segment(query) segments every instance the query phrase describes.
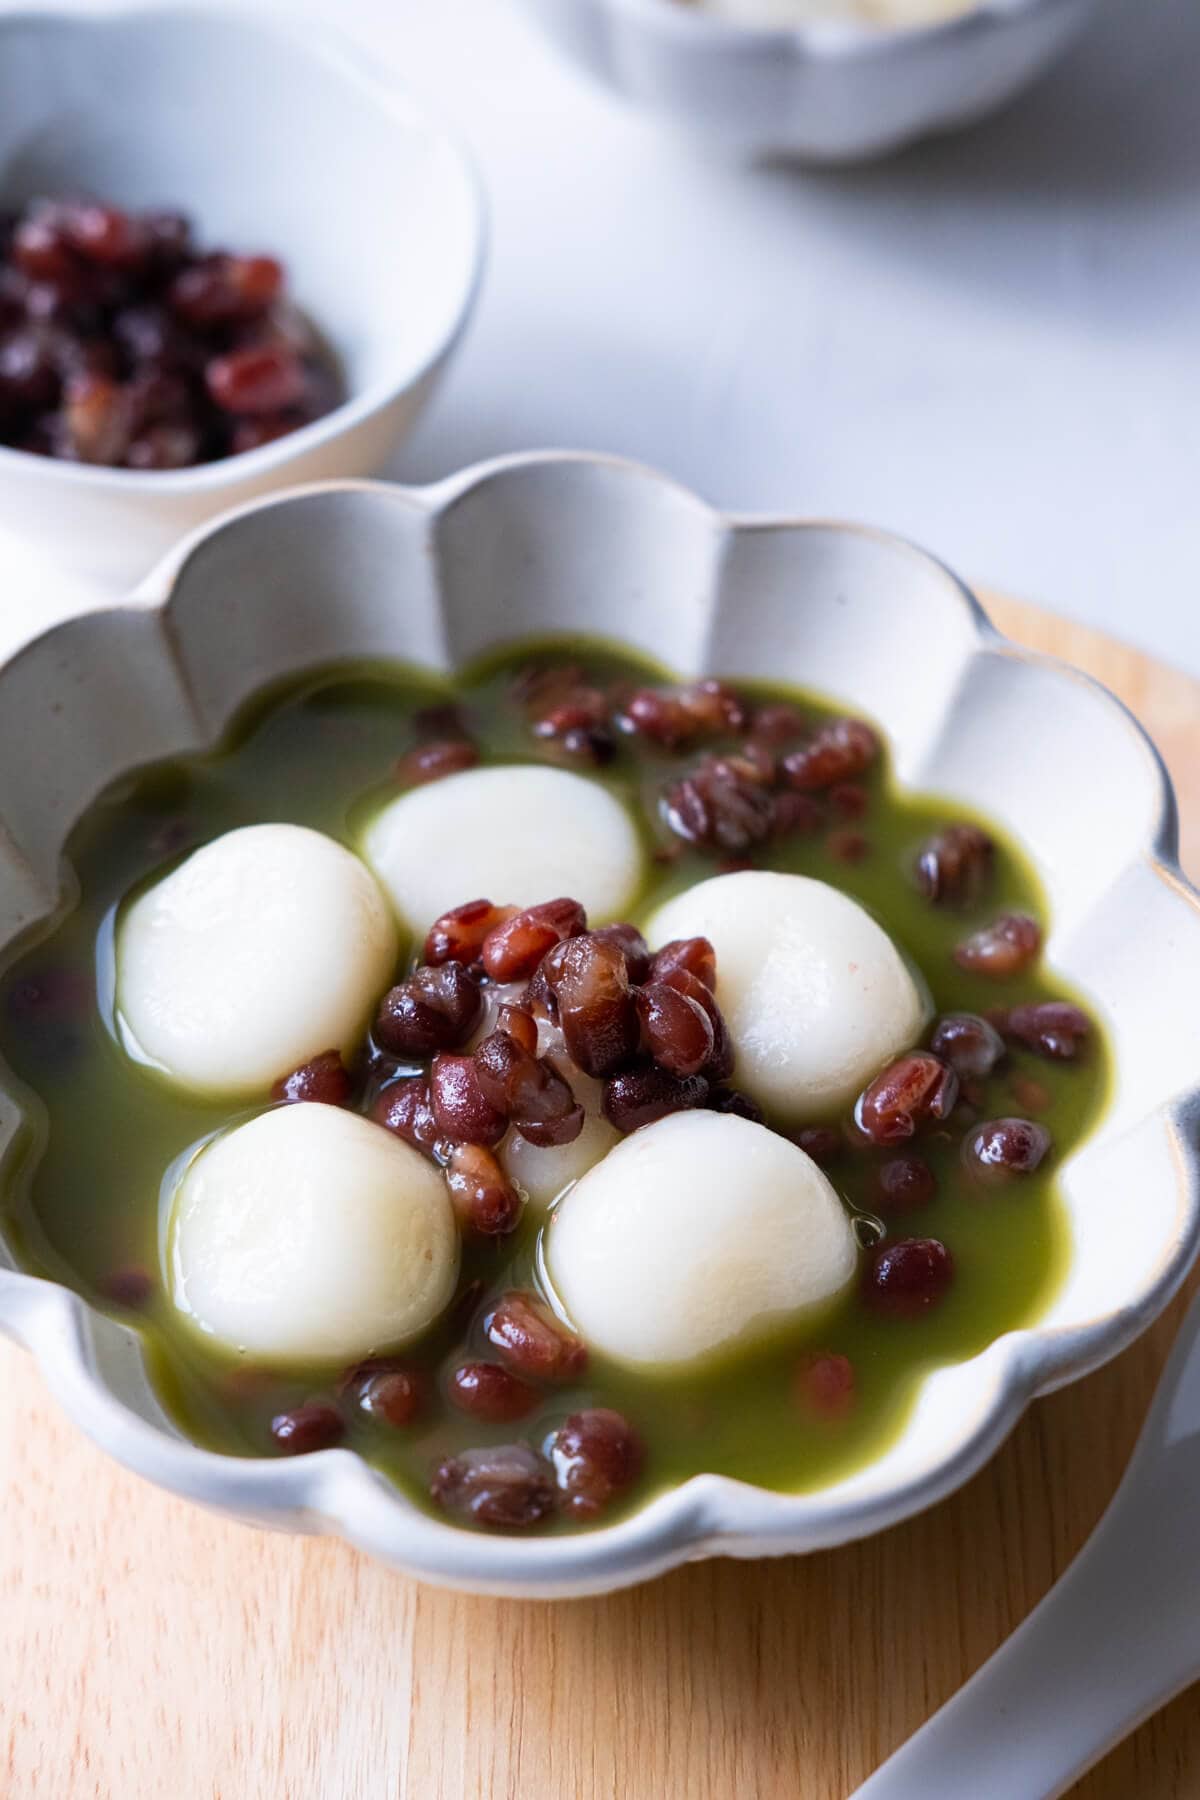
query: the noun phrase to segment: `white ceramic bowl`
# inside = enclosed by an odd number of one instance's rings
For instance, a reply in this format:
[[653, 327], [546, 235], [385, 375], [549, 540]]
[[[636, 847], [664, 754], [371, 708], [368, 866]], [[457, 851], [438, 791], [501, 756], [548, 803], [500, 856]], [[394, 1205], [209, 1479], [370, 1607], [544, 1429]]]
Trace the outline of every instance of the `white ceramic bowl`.
[[127, 588], [187, 531], [232, 506], [295, 482], [375, 471], [414, 423], [469, 315], [481, 272], [485, 232], [482, 198], [472, 167], [456, 140], [391, 83], [378, 78], [317, 23], [247, 6], [229, 10], [166, 5], [148, 11], [110, 7], [0, 15], [0, 205], [55, 191], [87, 191], [129, 206], [177, 206], [194, 216], [202, 245], [278, 253], [288, 266], [290, 292], [328, 337], [343, 366], [349, 398], [326, 417], [262, 449], [190, 470], [148, 474], [67, 464], [0, 447], [0, 523], [42, 542], [71, 573]]
[[[1124, 1347], [1161, 1309], [1188, 1269], [1200, 1234], [1200, 1104], [1194, 1021], [1200, 1016], [1200, 901], [1178, 875], [1173, 798], [1156, 753], [1128, 714], [1098, 685], [999, 638], [960, 582], [927, 555], [886, 534], [840, 524], [726, 520], [662, 477], [620, 461], [552, 455], [504, 460], [424, 490], [335, 483], [247, 510], [196, 538], [125, 607], [77, 618], [48, 633], [0, 668], [0, 948], [53, 912], [63, 887], [62, 845], [73, 822], [104, 785], [147, 760], [214, 744], [242, 703], [267, 683], [342, 658], [397, 657], [442, 669], [529, 634], [601, 629], [685, 673], [792, 679], [841, 698], [885, 726], [902, 783], [963, 798], [1002, 820], [1036, 857], [1052, 907], [1048, 959], [1088, 996], [1112, 1036], [1117, 1072], [1113, 1101], [1095, 1134], [1062, 1168], [1074, 1242], [1066, 1277], [1043, 1320], [928, 1378], [899, 1440], [863, 1469], [818, 1491], [792, 1497], [707, 1474], [653, 1495], [628, 1519], [579, 1535], [525, 1541], [471, 1534], [423, 1513], [348, 1449], [285, 1460], [241, 1460], [192, 1447], [163, 1415], [147, 1382], [137, 1336], [63, 1288], [15, 1271], [0, 1245], [0, 1323], [32, 1349], [52, 1390], [83, 1429], [128, 1466], [203, 1503], [272, 1525], [334, 1532], [415, 1575], [476, 1590], [555, 1596], [614, 1588], [708, 1553], [748, 1557], [826, 1547], [887, 1526], [949, 1492], [989, 1457], [1031, 1398], [1091, 1369]], [[17, 1099], [0, 1091], [0, 1156], [19, 1127]]]
[[674, 0], [518, 0], [563, 51], [611, 89], [703, 145], [744, 157], [844, 163], [880, 156], [924, 135], [953, 130], [986, 116], [1029, 84], [1064, 50], [1096, 9], [1099, 0], [980, 0], [965, 14], [940, 23], [900, 30], [829, 19], [786, 28], [747, 27]]

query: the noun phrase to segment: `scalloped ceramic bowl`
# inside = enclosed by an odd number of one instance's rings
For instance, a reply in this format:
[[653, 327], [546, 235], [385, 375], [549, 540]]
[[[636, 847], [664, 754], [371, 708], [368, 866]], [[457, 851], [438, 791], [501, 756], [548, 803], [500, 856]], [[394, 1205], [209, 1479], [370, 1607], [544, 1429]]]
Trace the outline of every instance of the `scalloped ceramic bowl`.
[[0, 522], [44, 548], [60, 567], [120, 591], [141, 578], [183, 535], [228, 508], [298, 482], [372, 473], [412, 429], [467, 324], [481, 276], [486, 234], [483, 197], [472, 164], [453, 135], [318, 19], [289, 17], [281, 3], [239, 7], [159, 3], [149, 10], [113, 0], [81, 0], [60, 9], [0, 14], [0, 209], [35, 194], [85, 190], [129, 207], [178, 206], [195, 217], [201, 243], [277, 253], [288, 266], [291, 293], [331, 343], [346, 378], [347, 398], [324, 417], [258, 450], [180, 471], [144, 473], [56, 461], [0, 445]]
[[[214, 744], [233, 713], [264, 684], [343, 658], [400, 658], [445, 669], [509, 639], [596, 626], [683, 672], [798, 680], [873, 716], [887, 729], [900, 782], [962, 798], [1001, 819], [1035, 856], [1051, 901], [1049, 959], [1088, 995], [1112, 1034], [1117, 1076], [1107, 1116], [1061, 1172], [1074, 1246], [1062, 1287], [1039, 1325], [1004, 1335], [979, 1356], [929, 1375], [900, 1438], [867, 1466], [819, 1491], [792, 1497], [706, 1474], [652, 1496], [630, 1517], [586, 1533], [525, 1542], [469, 1533], [423, 1513], [348, 1449], [283, 1460], [243, 1460], [194, 1448], [164, 1416], [147, 1381], [137, 1337], [63, 1288], [16, 1271], [0, 1245], [0, 1323], [34, 1352], [53, 1392], [83, 1429], [122, 1462], [176, 1492], [266, 1525], [335, 1533], [412, 1574], [474, 1590], [549, 1596], [608, 1590], [704, 1555], [759, 1556], [827, 1547], [888, 1526], [952, 1490], [992, 1454], [1031, 1398], [1090, 1370], [1128, 1344], [1164, 1305], [1191, 1263], [1200, 1229], [1200, 1108], [1195, 1022], [1200, 1015], [1200, 902], [1178, 874], [1173, 797], [1155, 751], [1118, 702], [1083, 676], [1006, 643], [948, 570], [899, 539], [849, 525], [725, 519], [659, 475], [618, 461], [552, 455], [504, 460], [420, 491], [357, 483], [321, 486], [244, 511], [194, 539], [128, 605], [60, 625], [0, 669], [0, 945], [55, 909], [64, 883], [63, 843], [73, 822], [103, 786], [145, 761]], [[14, 1098], [0, 1093], [0, 1146], [10, 1146], [20, 1118]]]
[[1040, 75], [1063, 53], [1097, 8], [1098, 0], [979, 0], [960, 16], [924, 26], [889, 29], [831, 17], [786, 27], [746, 26], [676, 0], [518, 0], [560, 50], [611, 90], [702, 144], [744, 157], [846, 163], [884, 155], [919, 137], [961, 128], [997, 109]]

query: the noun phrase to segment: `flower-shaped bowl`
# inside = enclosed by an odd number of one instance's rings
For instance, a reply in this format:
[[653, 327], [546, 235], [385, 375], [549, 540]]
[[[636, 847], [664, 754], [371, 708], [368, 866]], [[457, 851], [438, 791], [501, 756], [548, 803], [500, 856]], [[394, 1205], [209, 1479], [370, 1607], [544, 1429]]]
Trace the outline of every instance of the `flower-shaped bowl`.
[[[1000, 819], [1036, 858], [1052, 910], [1048, 960], [1086, 994], [1112, 1036], [1115, 1088], [1103, 1121], [1060, 1173], [1073, 1241], [1065, 1277], [1045, 1316], [966, 1361], [931, 1372], [899, 1437], [870, 1464], [818, 1491], [789, 1496], [706, 1474], [650, 1495], [631, 1516], [577, 1535], [525, 1540], [468, 1533], [423, 1512], [348, 1449], [276, 1461], [213, 1454], [186, 1441], [155, 1399], [137, 1335], [57, 1284], [22, 1273], [0, 1243], [0, 1324], [32, 1350], [52, 1391], [83, 1429], [120, 1461], [178, 1493], [265, 1525], [336, 1534], [424, 1579], [487, 1592], [555, 1596], [610, 1590], [704, 1555], [764, 1556], [827, 1547], [886, 1527], [946, 1494], [986, 1461], [1032, 1398], [1089, 1371], [1127, 1345], [1163, 1307], [1191, 1264], [1200, 1231], [1200, 1098], [1195, 1023], [1200, 1014], [1200, 902], [1178, 873], [1173, 797], [1155, 750], [1123, 708], [1093, 681], [1004, 641], [957, 578], [924, 553], [887, 534], [842, 524], [725, 518], [659, 475], [616, 460], [551, 454], [502, 460], [422, 490], [354, 483], [321, 485], [245, 509], [190, 540], [126, 605], [61, 624], [0, 667], [0, 946], [10, 944], [55, 910], [70, 876], [62, 852], [71, 825], [105, 785], [150, 760], [214, 745], [237, 710], [268, 683], [344, 659], [398, 658], [447, 670], [488, 648], [537, 634], [602, 631], [684, 673], [797, 680], [873, 716], [887, 729], [900, 782], [962, 799]], [[22, 1118], [15, 1093], [0, 1091], [0, 1155], [12, 1149]]]

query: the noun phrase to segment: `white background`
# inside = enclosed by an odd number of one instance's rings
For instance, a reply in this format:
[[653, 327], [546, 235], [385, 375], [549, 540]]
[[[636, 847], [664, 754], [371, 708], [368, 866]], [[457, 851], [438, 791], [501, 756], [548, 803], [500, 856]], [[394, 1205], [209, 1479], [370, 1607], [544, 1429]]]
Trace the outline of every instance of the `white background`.
[[[476, 151], [492, 204], [492, 252], [478, 316], [446, 386], [390, 473], [421, 481], [483, 456], [526, 447], [596, 447], [649, 460], [730, 508], [842, 515], [885, 524], [924, 542], [969, 577], [1056, 606], [1200, 672], [1200, 11], [1198, 0], [1112, 0], [1084, 41], [1040, 86], [991, 123], [866, 169], [833, 174], [738, 169], [700, 160], [564, 66], [508, 0], [324, 0], [321, 9], [457, 123]], [[0, 609], [8, 635], [74, 600], [52, 570], [7, 541], [0, 544]]]

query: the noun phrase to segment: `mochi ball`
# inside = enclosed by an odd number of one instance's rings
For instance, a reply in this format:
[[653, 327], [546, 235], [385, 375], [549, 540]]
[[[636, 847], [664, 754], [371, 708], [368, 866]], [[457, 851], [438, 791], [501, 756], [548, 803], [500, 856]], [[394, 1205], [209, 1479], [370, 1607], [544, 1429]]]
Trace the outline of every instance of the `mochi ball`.
[[706, 936], [716, 948], [718, 998], [737, 1050], [734, 1082], [754, 1097], [771, 1117], [787, 1124], [802, 1123], [853, 1097], [886, 1063], [918, 1041], [928, 1017], [928, 1000], [894, 942], [857, 902], [829, 884], [797, 875], [764, 871], [745, 871], [705, 880], [665, 903], [650, 920], [646, 935], [655, 949], [676, 938]]
[[858, 1252], [849, 1220], [832, 1186], [814, 1162], [790, 1140], [739, 1116], [698, 1110], [670, 1115], [629, 1135], [578, 1181], [553, 1212], [546, 1236], [546, 1264], [556, 1295], [576, 1328], [594, 1348], [625, 1364], [671, 1368], [703, 1361], [794, 1323], [831, 1302], [851, 1282]]
[[270, 1110], [210, 1141], [186, 1166], [171, 1200], [168, 1246], [169, 1291], [175, 1306], [206, 1334], [270, 1363], [352, 1359], [418, 1338], [441, 1314], [453, 1296], [459, 1265], [459, 1236], [443, 1173], [408, 1144], [357, 1114], [317, 1103], [299, 1103]]
[[642, 850], [635, 826], [625, 807], [600, 783], [569, 771], [547, 766], [513, 765], [472, 769], [404, 793], [383, 807], [366, 829], [362, 849], [401, 918], [422, 934], [443, 911], [482, 896], [499, 903], [526, 906], [567, 894], [580, 901], [596, 924], [620, 914], [636, 893], [642, 878]]
[[159, 1068], [174, 1084], [208, 1096], [248, 1096], [266, 1093], [275, 1080], [324, 1050], [353, 1050], [365, 1028], [373, 1003], [391, 980], [398, 952], [397, 931], [384, 896], [370, 872], [354, 854], [318, 831], [288, 824], [266, 824], [233, 830], [202, 847], [125, 909], [118, 923], [116, 942], [116, 1009], [122, 1037], [133, 1054]]

